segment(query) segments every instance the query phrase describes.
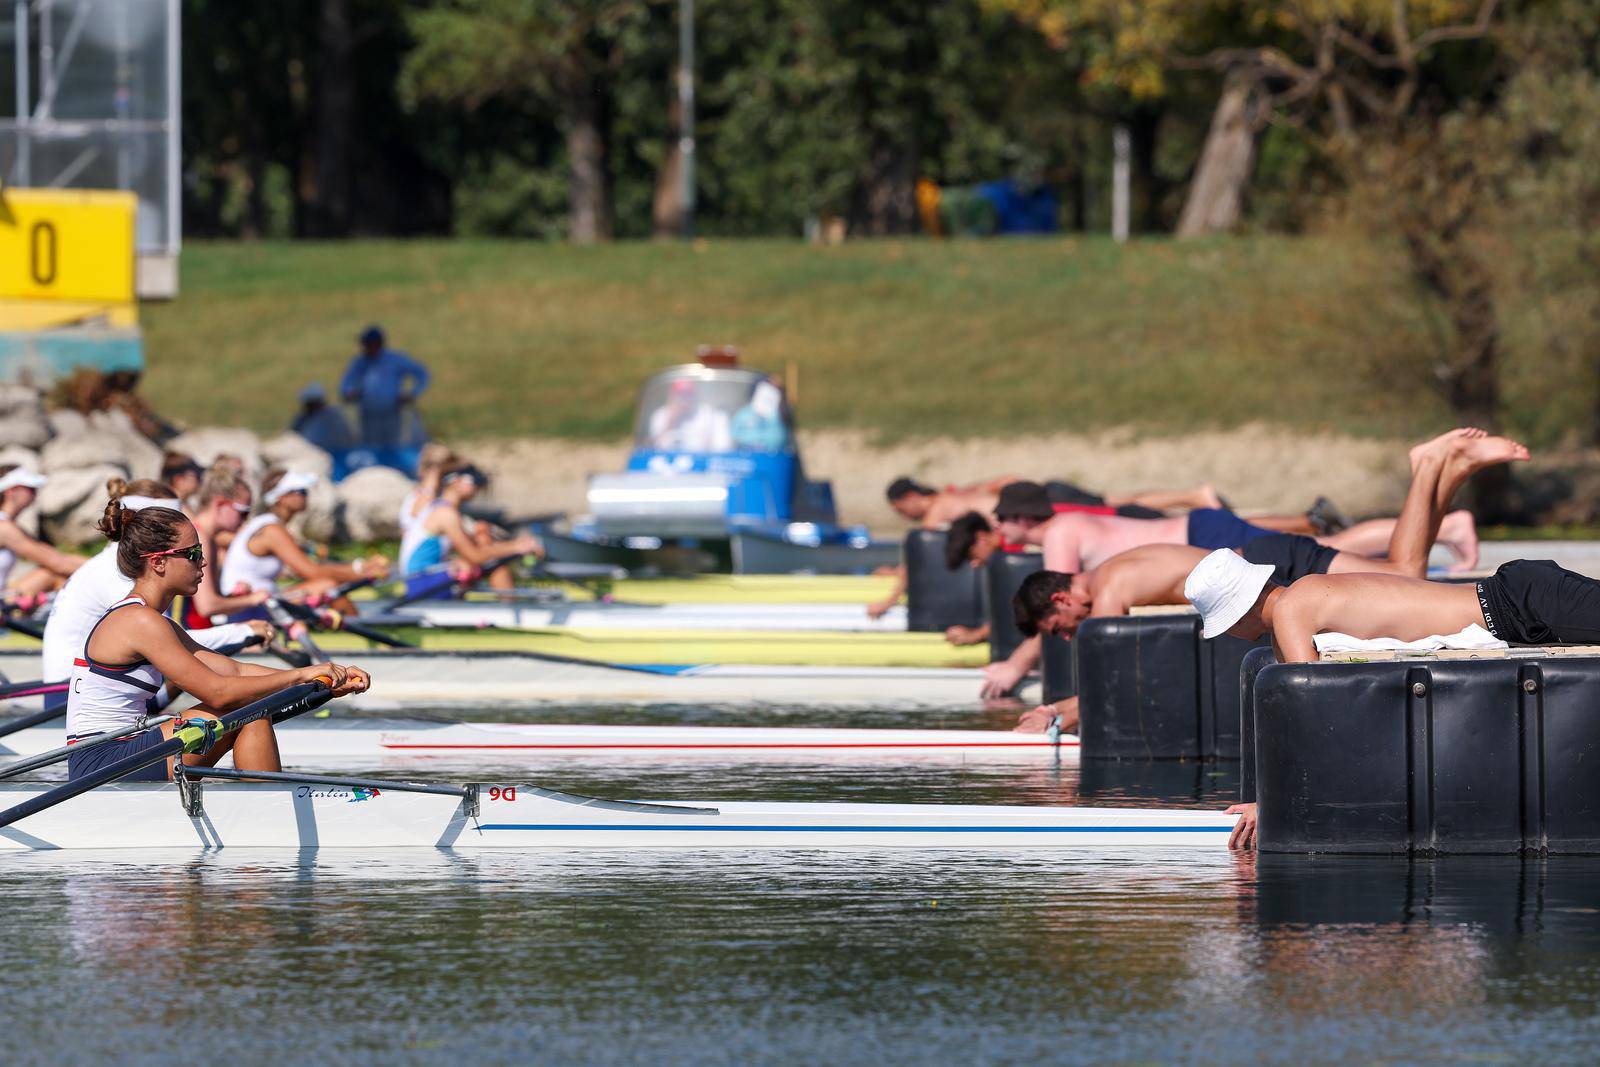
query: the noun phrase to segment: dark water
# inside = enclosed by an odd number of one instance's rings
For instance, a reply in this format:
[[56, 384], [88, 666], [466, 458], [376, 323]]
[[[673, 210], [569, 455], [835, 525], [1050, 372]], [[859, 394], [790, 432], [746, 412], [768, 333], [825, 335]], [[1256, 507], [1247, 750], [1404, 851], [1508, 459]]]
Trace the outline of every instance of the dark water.
[[[1410, 861], [1151, 852], [954, 855], [934, 852], [585, 854], [269, 853], [239, 851], [211, 856], [8, 854], [0, 865], [5, 921], [0, 960], [8, 976], [3, 1063], [845, 1063], [1592, 1063], [1600, 1028], [1600, 859]], [[599, 794], [667, 797], [1217, 805], [1237, 786], [1230, 773], [1187, 765], [1114, 769], [1014, 760], [992, 764], [625, 762], [580, 758], [538, 766], [429, 764], [428, 777], [516, 779]]]

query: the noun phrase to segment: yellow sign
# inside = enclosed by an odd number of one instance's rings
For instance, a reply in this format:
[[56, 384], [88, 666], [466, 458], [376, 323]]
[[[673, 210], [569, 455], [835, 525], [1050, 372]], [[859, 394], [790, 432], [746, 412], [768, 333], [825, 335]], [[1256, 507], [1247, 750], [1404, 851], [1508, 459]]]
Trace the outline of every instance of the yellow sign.
[[137, 197], [131, 192], [10, 188], [0, 189], [0, 299], [68, 301], [82, 303], [131, 304], [134, 300], [135, 259], [134, 234]]

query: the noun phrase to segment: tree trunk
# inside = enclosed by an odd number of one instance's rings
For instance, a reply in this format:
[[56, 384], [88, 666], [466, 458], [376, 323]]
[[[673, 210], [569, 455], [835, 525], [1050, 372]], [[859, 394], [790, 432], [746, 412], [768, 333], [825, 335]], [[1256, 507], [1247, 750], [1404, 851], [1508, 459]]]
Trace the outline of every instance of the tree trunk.
[[312, 237], [347, 237], [350, 231], [351, 179], [351, 151], [355, 90], [352, 58], [354, 50], [348, 0], [322, 0], [319, 24], [319, 76], [312, 194], [305, 205], [306, 227]]
[[1261, 124], [1264, 103], [1260, 85], [1246, 74], [1232, 74], [1227, 79], [1213, 117], [1176, 231], [1178, 237], [1185, 238], [1232, 230], [1240, 222], [1244, 199], [1254, 168], [1257, 137]]
[[570, 169], [569, 210], [569, 237], [574, 243], [587, 244], [608, 240], [612, 237], [605, 123], [605, 104], [602, 91], [592, 78], [577, 78], [567, 95], [565, 136]]
[[684, 234], [683, 189], [683, 163], [680, 145], [683, 130], [681, 102], [677, 92], [678, 75], [675, 68], [671, 86], [672, 91], [669, 107], [669, 136], [666, 150], [656, 177], [652, 207], [653, 235], [660, 239], [676, 238]]
[[907, 144], [892, 144], [880, 138], [869, 152], [868, 165], [860, 183], [852, 216], [852, 231], [867, 236], [888, 236], [913, 232], [916, 224], [915, 185], [918, 156], [915, 146]]

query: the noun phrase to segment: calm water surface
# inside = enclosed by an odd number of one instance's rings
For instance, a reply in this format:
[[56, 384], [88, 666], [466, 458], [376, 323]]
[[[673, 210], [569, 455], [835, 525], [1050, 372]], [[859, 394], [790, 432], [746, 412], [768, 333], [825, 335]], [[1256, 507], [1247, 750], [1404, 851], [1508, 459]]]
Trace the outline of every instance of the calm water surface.
[[[5, 910], [5, 1063], [694, 1063], [1234, 1063], [1593, 1062], [1600, 1028], [1600, 860], [1392, 860], [1098, 852], [1038, 854], [847, 853], [323, 854], [243, 851], [203, 856], [11, 854], [0, 865]], [[1192, 766], [1078, 769], [1072, 762], [607, 761], [584, 757], [538, 765], [431, 763], [410, 777], [516, 780], [620, 797], [1214, 805], [1237, 788], [1231, 772]]]

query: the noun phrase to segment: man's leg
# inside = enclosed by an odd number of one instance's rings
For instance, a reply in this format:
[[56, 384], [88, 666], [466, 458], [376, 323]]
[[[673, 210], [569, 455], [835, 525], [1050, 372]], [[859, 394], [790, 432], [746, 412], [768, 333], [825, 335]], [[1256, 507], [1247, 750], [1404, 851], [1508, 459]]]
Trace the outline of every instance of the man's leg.
[[1193, 489], [1178, 491], [1154, 490], [1118, 496], [1105, 496], [1105, 503], [1110, 506], [1136, 505], [1162, 511], [1187, 510], [1202, 508], [1222, 508], [1226, 506], [1211, 484], [1205, 484]]

